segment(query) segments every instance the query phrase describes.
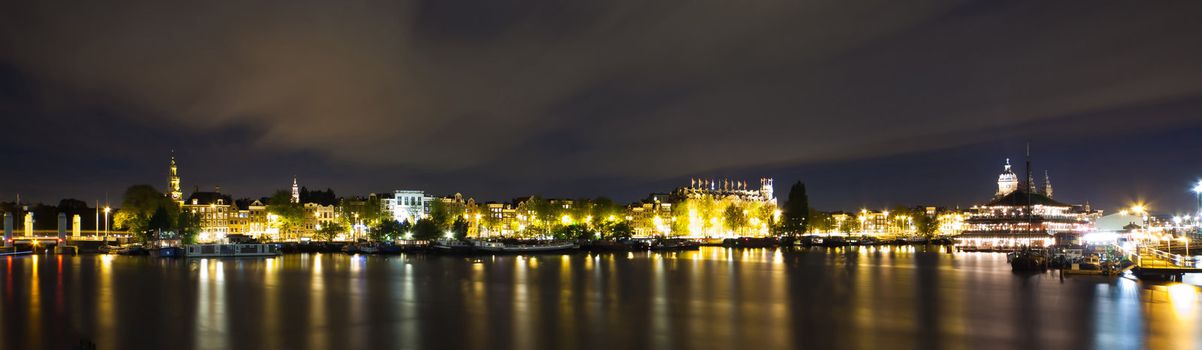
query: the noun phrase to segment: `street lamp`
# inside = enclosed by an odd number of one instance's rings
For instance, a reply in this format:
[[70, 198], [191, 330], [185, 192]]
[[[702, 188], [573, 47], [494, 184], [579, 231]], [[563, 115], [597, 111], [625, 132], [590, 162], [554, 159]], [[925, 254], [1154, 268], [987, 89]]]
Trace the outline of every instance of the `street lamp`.
[[107, 242], [107, 237], [109, 233], [109, 214], [111, 210], [112, 209], [108, 206], [107, 205], [104, 209], [104, 220], [105, 232], [104, 237], [105, 235], [105, 239]]
[[[1199, 180], [1192, 190], [1195, 192], [1197, 200], [1197, 209], [1196, 216], [1202, 218], [1202, 180]], [[1199, 220], [1202, 221], [1202, 219]]]

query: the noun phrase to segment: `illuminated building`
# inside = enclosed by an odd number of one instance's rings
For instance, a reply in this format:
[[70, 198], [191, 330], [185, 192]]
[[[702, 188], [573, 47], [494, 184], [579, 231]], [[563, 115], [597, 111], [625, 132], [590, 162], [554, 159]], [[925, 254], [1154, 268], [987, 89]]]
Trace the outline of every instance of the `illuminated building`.
[[242, 234], [266, 240], [271, 240], [278, 239], [278, 237], [266, 236], [268, 229], [266, 206], [259, 200], [248, 201], [242, 200], [238, 200], [234, 202], [238, 210], [232, 217], [230, 221], [229, 234]]
[[970, 210], [968, 218], [964, 222], [965, 232], [957, 238], [962, 247], [977, 249], [1008, 249], [1024, 246], [1048, 246], [1057, 243], [1057, 237], [1070, 238], [1092, 231], [1094, 227], [1094, 222], [1100, 215], [1100, 211], [1092, 211], [1088, 205], [1073, 205], [1062, 203], [1051, 198], [1052, 187], [1045, 172], [1045, 182], [1043, 190], [1039, 191], [1031, 183], [1031, 177], [1027, 176], [1028, 182], [1026, 186], [1015, 185], [1013, 190], [1009, 190], [1011, 183], [1007, 181], [1013, 173], [1008, 162], [999, 180], [999, 193], [1004, 193], [985, 204], [973, 206]]
[[219, 186], [213, 192], [194, 191], [182, 205], [182, 210], [189, 212], [197, 216], [199, 223], [199, 230], [197, 240], [203, 242], [221, 241], [230, 233], [230, 228], [238, 210], [229, 196], [221, 193]]
[[770, 234], [770, 227], [777, 219], [777, 207], [772, 178], [761, 178], [759, 188], [752, 188], [747, 182], [725, 179], [718, 181], [706, 179], [691, 179], [689, 186], [677, 188], [666, 198], [671, 205], [672, 217], [670, 221], [671, 234], [679, 236], [710, 237], [762, 236]]
[[168, 181], [168, 191], [167, 196], [173, 201], [179, 203], [183, 203], [182, 193], [180, 189], [181, 184], [181, 180], [178, 174], [177, 165], [173, 154], [170, 161]]
[[413, 225], [418, 219], [426, 217], [429, 213], [430, 207], [430, 203], [433, 198], [425, 195], [424, 191], [418, 190], [395, 190], [390, 197], [383, 198], [383, 209], [386, 215], [391, 217], [398, 222], [403, 222], [407, 221]]
[[627, 206], [627, 216], [625, 219], [629, 221], [634, 232], [634, 236], [666, 236], [672, 234], [672, 221], [675, 220], [672, 214], [672, 203], [666, 202], [666, 196], [654, 194], [645, 200]]

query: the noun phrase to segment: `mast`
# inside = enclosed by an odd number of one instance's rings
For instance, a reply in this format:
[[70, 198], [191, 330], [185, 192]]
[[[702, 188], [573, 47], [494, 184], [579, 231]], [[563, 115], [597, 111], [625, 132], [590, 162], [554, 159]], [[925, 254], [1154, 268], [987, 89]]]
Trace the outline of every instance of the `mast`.
[[1032, 211], [1031, 199], [1033, 187], [1031, 169], [1031, 161], [1029, 141], [1026, 146], [1026, 177], [1027, 181], [1026, 188], [1027, 186], [1026, 194], [1027, 196], [1026, 213], [1028, 224], [1027, 232], [1033, 232]]

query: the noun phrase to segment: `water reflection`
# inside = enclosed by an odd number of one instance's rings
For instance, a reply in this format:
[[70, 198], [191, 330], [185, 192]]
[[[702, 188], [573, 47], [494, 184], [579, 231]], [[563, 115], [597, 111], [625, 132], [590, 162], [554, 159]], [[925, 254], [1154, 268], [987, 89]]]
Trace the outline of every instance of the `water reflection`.
[[696, 251], [659, 253], [577, 254], [495, 257], [292, 255], [269, 259], [162, 260], [148, 257], [88, 256], [70, 257], [50, 256], [6, 257], [2, 263], [0, 332], [5, 348], [61, 348], [74, 344], [73, 338], [58, 336], [67, 325], [102, 349], [161, 348], [183, 343], [192, 348], [419, 348], [513, 349], [712, 348], [838, 348], [940, 349], [977, 348], [1197, 348], [1202, 340], [1202, 297], [1197, 286], [1178, 283], [1158, 284], [1126, 279], [1059, 278], [1056, 274], [1016, 275], [1010, 272], [1003, 256], [995, 254], [951, 254], [945, 250], [908, 247], [872, 247], [825, 250], [706, 248]]

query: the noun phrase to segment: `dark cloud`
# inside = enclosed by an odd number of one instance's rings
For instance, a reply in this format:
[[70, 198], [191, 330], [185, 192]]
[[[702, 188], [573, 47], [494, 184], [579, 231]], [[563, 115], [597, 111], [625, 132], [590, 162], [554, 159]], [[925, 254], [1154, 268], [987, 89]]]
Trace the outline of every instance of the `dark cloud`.
[[[1068, 138], [1088, 134], [1146, 133], [1196, 125], [1196, 106], [1177, 113], [1132, 114], [1202, 96], [1202, 48], [1197, 39], [1199, 2], [1048, 2], [644, 1], [626, 0], [605, 2], [440, 0], [432, 1], [298, 1], [255, 3], [232, 1], [13, 2], [0, 5], [0, 60], [7, 116], [32, 116], [15, 129], [33, 132], [4, 141], [18, 159], [45, 157], [86, 164], [100, 157], [108, 164], [127, 164], [143, 157], [161, 159], [166, 147], [194, 156], [205, 171], [195, 177], [250, 191], [298, 172], [354, 192], [401, 186], [516, 194], [568, 186], [567, 195], [596, 190], [637, 191], [622, 184], [659, 184], [698, 174], [720, 174], [732, 169], [780, 170], [890, 156], [934, 154], [959, 147], [1037, 137]], [[71, 139], [50, 145], [33, 141], [53, 130]], [[158, 163], [136, 169], [159, 171]]]

